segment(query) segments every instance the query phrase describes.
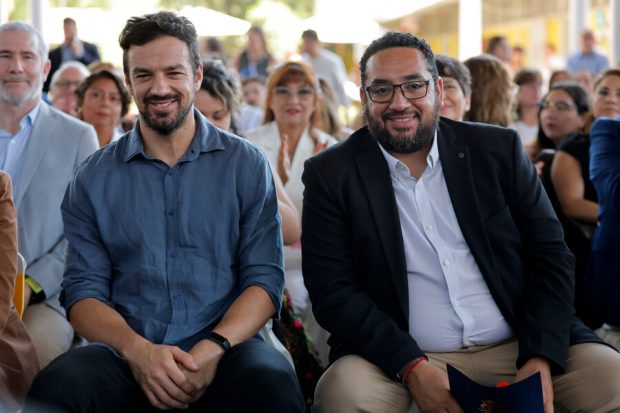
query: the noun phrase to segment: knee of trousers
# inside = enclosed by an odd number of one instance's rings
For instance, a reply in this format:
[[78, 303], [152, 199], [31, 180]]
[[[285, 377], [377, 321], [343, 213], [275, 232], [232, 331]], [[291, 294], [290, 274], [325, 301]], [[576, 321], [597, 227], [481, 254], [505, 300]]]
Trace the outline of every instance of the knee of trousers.
[[58, 371], [54, 366], [53, 362], [38, 373], [33, 382], [27, 396], [25, 412], [42, 412], [63, 411], [70, 402], [69, 397], [70, 394], [80, 394], [81, 390], [80, 385], [80, 380], [74, 380], [79, 375], [61, 371]]
[[[105, 373], [93, 375], [91, 373], [100, 373], [105, 370], [105, 365], [93, 365], [88, 361], [100, 359], [105, 363], [107, 359], [115, 357], [108, 354], [109, 350], [98, 347], [85, 347], [71, 350], [57, 358], [37, 374], [27, 396], [25, 413], [45, 411], [45, 412], [66, 411], [82, 411], [83, 404], [88, 402], [91, 396], [99, 391], [101, 387], [101, 377], [105, 377]], [[38, 408], [29, 409], [29, 406], [39, 406]], [[46, 410], [41, 410], [40, 406], [46, 406]]]
[[596, 379], [598, 383], [598, 399], [602, 401], [607, 401], [605, 409], [607, 411], [620, 412], [620, 355], [616, 354], [616, 357], [612, 360], [610, 360], [606, 363], [591, 367], [596, 371]]
[[[253, 384], [245, 392], [249, 398], [254, 399], [255, 403], [276, 408], [287, 406], [298, 406], [303, 411], [303, 399], [298, 381], [294, 371], [286, 360], [282, 366], [272, 367], [255, 367], [248, 369], [246, 377], [252, 377], [246, 382]], [[298, 411], [294, 409], [292, 411]]]
[[377, 367], [358, 356], [344, 356], [331, 365], [320, 379], [315, 392], [315, 410], [319, 412], [336, 412], [361, 411], [368, 401], [369, 394], [381, 393], [387, 397], [392, 393], [399, 394], [398, 384], [392, 381]]
[[[240, 385], [243, 390], [238, 393], [236, 397], [252, 403], [259, 411], [303, 411], [304, 405], [300, 387], [294, 370], [286, 359], [274, 349], [265, 353], [261, 353], [263, 357], [255, 357], [251, 359], [246, 359], [246, 364], [237, 372], [235, 382]], [[238, 402], [244, 404], [240, 399]]]
[[575, 382], [571, 383], [569, 399], [565, 407], [575, 411], [580, 405], [583, 410], [578, 411], [607, 412], [620, 412], [620, 355], [614, 350], [604, 345], [594, 344], [585, 344], [589, 358], [582, 364], [581, 368], [571, 375], [570, 370], [567, 374], [572, 376]]

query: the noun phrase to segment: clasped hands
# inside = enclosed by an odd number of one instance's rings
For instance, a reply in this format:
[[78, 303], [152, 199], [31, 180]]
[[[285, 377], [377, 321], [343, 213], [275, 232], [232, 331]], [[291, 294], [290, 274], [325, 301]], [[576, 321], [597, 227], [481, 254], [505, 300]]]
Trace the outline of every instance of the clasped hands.
[[161, 345], [144, 342], [130, 351], [126, 356], [133, 375], [144, 392], [148, 400], [154, 407], [165, 410], [172, 409], [184, 409], [201, 397], [214, 378], [217, 366], [224, 354], [223, 349], [215, 343], [207, 340], [202, 340], [193, 347], [190, 351], [186, 352], [175, 346]]

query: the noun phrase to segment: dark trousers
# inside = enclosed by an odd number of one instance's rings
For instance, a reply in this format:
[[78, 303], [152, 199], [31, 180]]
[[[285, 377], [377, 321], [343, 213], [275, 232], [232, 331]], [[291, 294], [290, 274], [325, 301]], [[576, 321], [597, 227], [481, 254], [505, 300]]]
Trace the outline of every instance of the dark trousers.
[[[150, 404], [134, 377], [126, 361], [104, 347], [95, 344], [71, 350], [55, 360], [38, 374], [27, 397], [24, 413], [43, 413], [78, 412], [82, 413], [143, 412], [162, 412]], [[293, 369], [282, 355], [258, 338], [253, 338], [230, 349], [220, 361], [214, 380], [201, 399], [191, 405], [185, 412], [304, 412], [304, 404], [298, 382]]]

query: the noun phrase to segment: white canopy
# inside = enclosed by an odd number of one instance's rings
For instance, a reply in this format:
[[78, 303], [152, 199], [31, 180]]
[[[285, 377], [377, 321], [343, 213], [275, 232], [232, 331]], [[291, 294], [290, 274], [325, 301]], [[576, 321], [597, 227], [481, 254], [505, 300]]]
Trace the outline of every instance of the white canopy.
[[316, 31], [321, 42], [330, 43], [342, 43], [368, 45], [375, 39], [383, 35], [385, 31], [376, 21], [366, 16], [356, 15], [351, 10], [343, 14], [332, 12], [334, 13], [316, 15], [305, 20], [301, 24], [302, 30], [311, 29]]
[[250, 22], [204, 7], [188, 7], [183, 9], [178, 13], [188, 18], [194, 25], [199, 36], [209, 36], [216, 37], [220, 36], [241, 35], [245, 34], [251, 26]]

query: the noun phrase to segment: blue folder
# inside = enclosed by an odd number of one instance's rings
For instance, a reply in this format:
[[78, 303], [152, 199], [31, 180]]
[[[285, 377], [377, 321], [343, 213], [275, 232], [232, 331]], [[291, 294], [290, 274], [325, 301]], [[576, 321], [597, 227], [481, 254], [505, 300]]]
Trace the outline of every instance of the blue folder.
[[450, 388], [453, 396], [466, 413], [544, 413], [541, 378], [539, 372], [521, 381], [505, 387], [488, 387], [477, 383], [452, 366], [447, 364]]

